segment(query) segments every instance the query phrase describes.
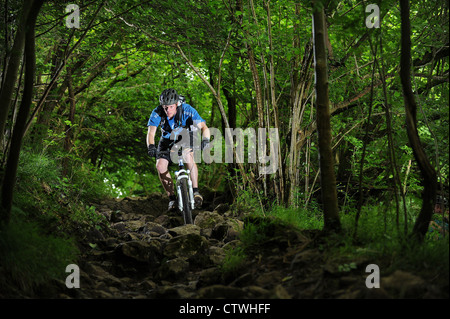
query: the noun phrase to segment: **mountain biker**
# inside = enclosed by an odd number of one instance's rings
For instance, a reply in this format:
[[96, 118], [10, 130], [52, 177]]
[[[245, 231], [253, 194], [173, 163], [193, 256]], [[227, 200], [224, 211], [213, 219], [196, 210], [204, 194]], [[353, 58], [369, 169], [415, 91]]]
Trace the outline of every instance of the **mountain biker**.
[[[197, 129], [201, 130], [202, 136], [201, 149], [209, 147], [210, 137], [210, 133], [205, 121], [191, 105], [185, 103], [184, 97], [178, 94], [175, 89], [170, 88], [163, 91], [160, 96], [159, 101], [160, 105], [153, 110], [151, 114], [147, 125], [148, 127], [147, 139], [148, 155], [152, 157], [156, 157], [156, 166], [161, 183], [169, 198], [169, 210], [175, 209], [177, 204], [171, 175], [168, 169], [169, 165], [173, 163], [171, 159], [170, 151], [177, 141], [174, 138], [174, 133], [182, 129], [189, 130], [190, 144], [190, 148], [185, 149], [183, 153], [184, 162], [191, 173], [194, 195], [195, 207], [200, 208], [203, 202], [203, 198], [198, 190], [198, 169], [194, 159], [192, 147], [194, 133]], [[161, 137], [157, 148], [155, 145], [155, 134], [158, 126], [161, 126]]]

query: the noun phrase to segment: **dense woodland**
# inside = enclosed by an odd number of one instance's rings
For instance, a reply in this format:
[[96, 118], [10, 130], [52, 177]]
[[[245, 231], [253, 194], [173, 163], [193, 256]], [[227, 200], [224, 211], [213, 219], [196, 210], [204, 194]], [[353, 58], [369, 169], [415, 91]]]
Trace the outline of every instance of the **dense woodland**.
[[[25, 292], [50, 278], [65, 278], [64, 266], [76, 261], [80, 253], [74, 239], [83, 227], [94, 227], [101, 222], [93, 204], [109, 198], [140, 198], [164, 193], [155, 168], [155, 160], [148, 157], [146, 145], [147, 121], [163, 89], [174, 88], [199, 112], [210, 128], [217, 128], [223, 135], [211, 141], [216, 153], [223, 147], [227, 129], [278, 128], [278, 141], [258, 155], [277, 154], [276, 169], [273, 174], [263, 174], [258, 164], [247, 161], [199, 163], [200, 189], [203, 193], [224, 194], [235, 216], [245, 212], [285, 219], [300, 229], [317, 229], [326, 236], [341, 236], [351, 245], [358, 244], [370, 250], [395, 250], [391, 257], [403, 254], [411, 268], [420, 272], [425, 258], [436, 271], [435, 277], [445, 282], [448, 295], [449, 99], [449, 1], [422, 0], [378, 1], [323, 0], [304, 1], [228, 0], [194, 1], [84, 1], [0, 0], [0, 120], [1, 176], [0, 284], [17, 285]], [[445, 222], [447, 217], [447, 233], [431, 232], [428, 224], [434, 220]], [[250, 145], [247, 139], [234, 141], [244, 144], [244, 158]], [[443, 214], [436, 214], [435, 203], [444, 205]], [[76, 4], [79, 11], [68, 8], [68, 4]]]

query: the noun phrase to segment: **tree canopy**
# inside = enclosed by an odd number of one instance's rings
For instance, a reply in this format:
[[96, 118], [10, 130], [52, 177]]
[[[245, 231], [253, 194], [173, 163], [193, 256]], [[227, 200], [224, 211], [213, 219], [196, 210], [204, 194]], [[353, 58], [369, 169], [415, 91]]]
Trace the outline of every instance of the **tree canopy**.
[[[193, 1], [77, 1], [71, 8], [68, 1], [31, 1], [1, 0], [0, 5], [0, 140], [2, 152], [2, 221], [8, 223], [11, 217], [11, 207], [20, 206], [25, 161], [32, 161], [36, 154], [54, 160], [61, 174], [60, 182], [70, 184], [81, 194], [89, 194], [91, 173], [97, 176], [91, 183], [101, 183], [113, 197], [131, 197], [163, 192], [153, 160], [148, 157], [146, 146], [147, 121], [164, 88], [175, 88], [222, 137], [212, 141], [216, 151], [223, 148], [227, 130], [276, 129], [277, 137], [264, 137], [266, 148], [259, 153], [256, 165], [248, 160], [249, 139], [232, 142], [235, 147], [244, 142], [244, 162], [200, 163], [200, 188], [229, 193], [231, 203], [237, 203], [249, 196], [256, 200], [254, 206], [266, 213], [275, 207], [313, 210], [335, 219], [356, 211], [355, 230], [362, 208], [374, 205], [394, 212], [397, 228], [406, 235], [414, 231], [424, 237], [437, 198], [449, 198], [449, 84], [448, 1], [350, 1], [346, 0], [306, 1], [231, 0]], [[273, 174], [263, 174], [259, 164], [261, 156], [277, 156]], [[408, 225], [420, 222], [422, 226], [414, 229]]]

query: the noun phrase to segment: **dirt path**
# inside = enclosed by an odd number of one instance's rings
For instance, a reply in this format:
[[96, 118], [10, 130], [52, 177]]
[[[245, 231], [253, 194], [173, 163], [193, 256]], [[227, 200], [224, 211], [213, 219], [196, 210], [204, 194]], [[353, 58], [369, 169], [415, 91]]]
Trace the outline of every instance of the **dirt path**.
[[109, 199], [95, 205], [98, 213], [105, 216], [105, 224], [99, 229], [92, 229], [86, 233], [80, 244], [83, 253], [80, 264], [81, 276], [79, 289], [60, 289], [58, 298], [232, 298], [236, 299], [253, 298], [279, 298], [283, 299], [322, 298], [440, 298], [444, 293], [436, 286], [411, 273], [399, 271], [386, 277], [382, 277], [383, 287], [378, 289], [369, 289], [366, 285], [366, 266], [372, 262], [366, 259], [353, 260], [351, 264], [336, 263], [323, 252], [321, 239], [318, 232], [300, 232], [282, 227], [272, 229], [270, 238], [256, 245], [241, 264], [231, 271], [224, 271], [223, 266], [228, 250], [239, 246], [239, 231], [245, 226], [242, 218], [234, 217], [226, 204], [213, 196], [206, 200], [203, 209], [194, 212], [195, 224], [185, 226], [179, 212], [166, 212], [167, 200], [158, 194], [143, 198]]

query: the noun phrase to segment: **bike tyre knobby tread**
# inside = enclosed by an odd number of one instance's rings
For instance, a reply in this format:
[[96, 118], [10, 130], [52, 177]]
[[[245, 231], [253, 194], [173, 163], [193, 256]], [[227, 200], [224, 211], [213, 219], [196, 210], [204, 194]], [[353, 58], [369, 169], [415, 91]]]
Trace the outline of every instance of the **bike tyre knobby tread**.
[[189, 199], [189, 190], [186, 179], [182, 179], [180, 182], [181, 191], [183, 206], [183, 215], [185, 223], [186, 224], [193, 224], [192, 217], [192, 213], [190, 204]]

